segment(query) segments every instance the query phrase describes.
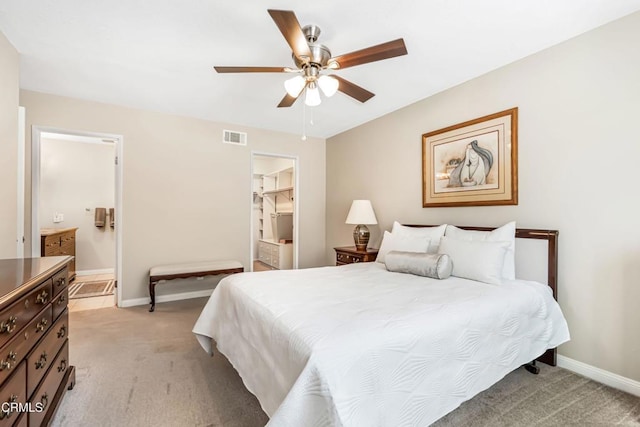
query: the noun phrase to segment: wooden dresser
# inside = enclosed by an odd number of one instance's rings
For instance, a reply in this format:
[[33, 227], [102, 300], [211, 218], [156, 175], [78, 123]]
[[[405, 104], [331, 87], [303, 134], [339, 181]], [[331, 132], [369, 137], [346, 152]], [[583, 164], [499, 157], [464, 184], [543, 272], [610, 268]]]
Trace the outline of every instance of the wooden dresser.
[[69, 330], [67, 305], [68, 295], [68, 266], [73, 259], [68, 256], [0, 260], [0, 426], [34, 426], [49, 425], [67, 389], [72, 389], [75, 382], [75, 368], [69, 364]]
[[74, 257], [70, 263], [68, 268], [70, 281], [74, 279], [76, 275], [75, 261], [76, 251], [76, 231], [78, 228], [44, 228], [40, 230], [41, 240], [41, 257], [54, 256], [64, 256], [66, 255]]

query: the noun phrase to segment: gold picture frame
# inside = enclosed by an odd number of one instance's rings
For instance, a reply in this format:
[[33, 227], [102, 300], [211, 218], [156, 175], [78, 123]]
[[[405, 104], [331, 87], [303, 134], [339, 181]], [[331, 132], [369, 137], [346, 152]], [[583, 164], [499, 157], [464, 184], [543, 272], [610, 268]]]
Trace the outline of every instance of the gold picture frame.
[[518, 109], [517, 107], [421, 135], [422, 137], [423, 207], [448, 207], [469, 206], [518, 205], [517, 154], [517, 125]]

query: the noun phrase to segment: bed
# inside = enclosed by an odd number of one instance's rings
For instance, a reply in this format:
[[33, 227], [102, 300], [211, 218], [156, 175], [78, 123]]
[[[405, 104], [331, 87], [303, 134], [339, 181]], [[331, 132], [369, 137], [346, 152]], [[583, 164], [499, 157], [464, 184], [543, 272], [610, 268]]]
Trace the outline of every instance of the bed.
[[310, 269], [236, 274], [220, 281], [192, 330], [205, 351], [213, 355], [214, 346], [225, 355], [240, 375], [247, 389], [255, 395], [269, 418], [268, 426], [427, 426], [496, 382], [513, 370], [539, 357], [547, 363], [555, 364], [555, 347], [570, 339], [566, 322], [554, 297], [556, 292], [557, 232], [544, 230], [516, 230], [516, 237], [548, 240], [548, 274], [550, 286], [527, 280], [509, 280], [498, 286], [458, 277], [441, 280], [387, 271], [384, 264], [377, 262]]

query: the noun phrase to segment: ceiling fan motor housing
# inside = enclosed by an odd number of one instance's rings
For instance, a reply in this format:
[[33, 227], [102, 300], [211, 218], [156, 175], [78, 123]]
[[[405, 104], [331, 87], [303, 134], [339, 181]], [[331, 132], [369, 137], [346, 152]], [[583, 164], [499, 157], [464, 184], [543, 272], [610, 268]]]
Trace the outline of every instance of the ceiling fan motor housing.
[[309, 65], [315, 65], [320, 68], [326, 67], [328, 62], [331, 57], [331, 52], [327, 47], [321, 44], [315, 43], [321, 33], [320, 27], [313, 25], [307, 25], [301, 29], [308, 43], [311, 54], [311, 58], [301, 57], [297, 57], [294, 52], [292, 55], [294, 62], [299, 69], [302, 69]]

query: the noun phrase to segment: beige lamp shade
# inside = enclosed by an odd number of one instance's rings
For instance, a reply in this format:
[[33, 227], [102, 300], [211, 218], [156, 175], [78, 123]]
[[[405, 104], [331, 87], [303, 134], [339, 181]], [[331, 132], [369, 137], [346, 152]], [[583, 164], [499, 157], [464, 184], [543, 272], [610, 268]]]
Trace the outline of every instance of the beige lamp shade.
[[377, 220], [371, 204], [370, 200], [354, 200], [352, 204], [345, 223], [348, 224], [377, 224]]

